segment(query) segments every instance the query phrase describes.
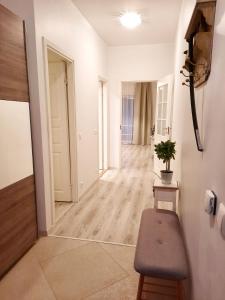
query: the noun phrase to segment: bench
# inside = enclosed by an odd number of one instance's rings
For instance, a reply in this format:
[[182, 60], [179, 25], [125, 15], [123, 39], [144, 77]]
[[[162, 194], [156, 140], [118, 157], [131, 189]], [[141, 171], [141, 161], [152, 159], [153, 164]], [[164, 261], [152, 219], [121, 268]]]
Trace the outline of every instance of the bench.
[[[157, 278], [174, 284], [172, 285], [165, 285], [170, 289], [174, 288], [174, 293], [168, 295], [174, 295], [175, 299], [182, 300], [183, 298], [182, 285], [182, 281], [187, 278], [189, 273], [188, 266], [187, 257], [178, 217], [176, 213], [168, 210], [156, 209], [147, 209], [143, 211], [141, 221], [136, 249], [134, 265], [135, 269], [140, 275], [138, 291], [137, 296], [137, 300], [141, 300], [145, 292], [151, 294], [151, 289], [149, 288], [151, 284], [155, 285], [162, 286], [156, 282], [146, 281], [150, 278]], [[161, 291], [156, 289], [153, 293], [169, 296]]]

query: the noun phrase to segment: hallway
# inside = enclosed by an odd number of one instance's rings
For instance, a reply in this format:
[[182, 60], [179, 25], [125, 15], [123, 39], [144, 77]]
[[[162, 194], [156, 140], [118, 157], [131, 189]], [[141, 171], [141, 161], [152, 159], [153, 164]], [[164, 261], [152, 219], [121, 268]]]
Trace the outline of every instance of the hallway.
[[[225, 55], [225, 0], [107, 0], [0, 0], [0, 133], [1, 139], [0, 166], [0, 300], [155, 300], [175, 300], [175, 287], [183, 300], [224, 300], [225, 290], [225, 168], [224, 159], [225, 137], [223, 130], [225, 123]], [[138, 292], [138, 275], [134, 270], [134, 256], [136, 245], [141, 268], [136, 268], [141, 275], [180, 280], [174, 287], [168, 286], [163, 297], [164, 289], [152, 290], [149, 297]], [[163, 220], [148, 215], [140, 231], [140, 248], [137, 242], [141, 216], [144, 209], [156, 207], [169, 210], [176, 199], [176, 224], [169, 221], [162, 227]], [[168, 187], [164, 178], [172, 176], [172, 184]], [[140, 276], [140, 287], [147, 291]], [[158, 289], [160, 284], [158, 280], [153, 285]]]
[[52, 235], [110, 242], [125, 244], [135, 245], [136, 243], [141, 214], [144, 208], [153, 207], [152, 185], [154, 177], [152, 171], [152, 159], [151, 146], [122, 145], [122, 169], [111, 169], [106, 172], [82, 198], [79, 203], [74, 205], [56, 224], [51, 233]]

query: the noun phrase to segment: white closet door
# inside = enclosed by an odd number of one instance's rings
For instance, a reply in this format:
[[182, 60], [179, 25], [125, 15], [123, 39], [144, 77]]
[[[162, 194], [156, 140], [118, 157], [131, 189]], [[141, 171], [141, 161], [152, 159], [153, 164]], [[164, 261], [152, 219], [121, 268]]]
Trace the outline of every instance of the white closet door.
[[66, 71], [66, 67], [64, 62], [56, 62], [52, 63], [49, 63], [49, 76], [51, 111], [51, 125], [52, 145], [53, 165], [54, 187], [54, 191], [55, 201], [62, 201], [69, 202], [72, 200], [71, 191], [71, 177], [70, 156], [69, 133], [68, 106], [67, 97]]

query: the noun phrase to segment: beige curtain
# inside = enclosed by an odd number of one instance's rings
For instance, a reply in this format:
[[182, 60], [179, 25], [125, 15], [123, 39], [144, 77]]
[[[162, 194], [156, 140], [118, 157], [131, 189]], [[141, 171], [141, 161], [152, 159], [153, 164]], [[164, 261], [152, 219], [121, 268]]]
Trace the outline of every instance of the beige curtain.
[[153, 107], [152, 86], [151, 82], [141, 82], [136, 84], [135, 98], [134, 105], [134, 109], [133, 140], [133, 144], [140, 145], [146, 145], [150, 144], [151, 128], [152, 130], [153, 124]]

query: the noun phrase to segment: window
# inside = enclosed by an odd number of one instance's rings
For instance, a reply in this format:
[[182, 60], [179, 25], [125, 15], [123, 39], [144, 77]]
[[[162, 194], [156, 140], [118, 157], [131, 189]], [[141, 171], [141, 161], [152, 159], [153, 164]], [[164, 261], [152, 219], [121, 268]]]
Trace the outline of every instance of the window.
[[134, 95], [124, 95], [122, 98], [122, 124], [121, 128], [122, 144], [132, 144], [133, 134], [133, 124], [134, 104]]
[[168, 102], [167, 104], [168, 94], [168, 84], [167, 84], [160, 86], [158, 89], [158, 103], [157, 122], [157, 134], [164, 136], [166, 135], [167, 117], [167, 108]]

